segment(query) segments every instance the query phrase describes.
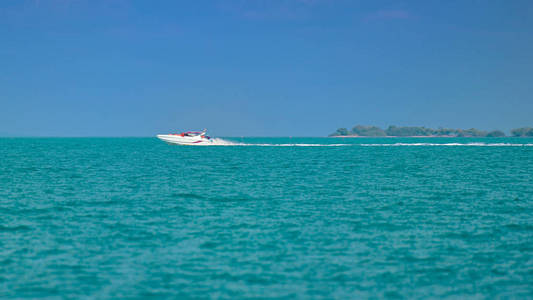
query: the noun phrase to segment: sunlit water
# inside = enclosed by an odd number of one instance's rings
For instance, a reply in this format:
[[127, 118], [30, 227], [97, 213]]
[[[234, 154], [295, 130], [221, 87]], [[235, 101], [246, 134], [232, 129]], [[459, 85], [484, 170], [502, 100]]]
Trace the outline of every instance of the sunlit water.
[[0, 298], [232, 298], [335, 298], [386, 297], [423, 298], [431, 297], [476, 298], [494, 297], [533, 298], [533, 139], [505, 138], [501, 139], [421, 139], [247, 138], [229, 139], [229, 147], [170, 146], [154, 138], [8, 139], [0, 139]]

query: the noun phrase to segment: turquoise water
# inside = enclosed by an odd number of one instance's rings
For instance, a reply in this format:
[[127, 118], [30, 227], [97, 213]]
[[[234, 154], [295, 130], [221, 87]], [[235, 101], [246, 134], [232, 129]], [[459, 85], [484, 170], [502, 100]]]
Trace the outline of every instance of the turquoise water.
[[533, 139], [412, 139], [256, 138], [234, 139], [238, 143], [263, 145], [188, 147], [167, 145], [153, 138], [0, 138], [0, 298], [201, 298], [415, 298], [441, 297], [464, 298], [533, 298]]

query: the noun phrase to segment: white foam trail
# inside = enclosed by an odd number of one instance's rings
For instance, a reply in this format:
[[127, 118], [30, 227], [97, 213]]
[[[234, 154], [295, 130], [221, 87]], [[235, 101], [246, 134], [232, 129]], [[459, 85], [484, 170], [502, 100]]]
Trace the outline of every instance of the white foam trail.
[[373, 147], [380, 146], [386, 146], [390, 147], [397, 146], [465, 146], [498, 147], [516, 147], [533, 146], [533, 144], [525, 144], [503, 143], [483, 143], [479, 142], [477, 143], [405, 143], [383, 144], [359, 144], [362, 146], [369, 146]]
[[416, 146], [466, 146], [489, 147], [522, 147], [533, 146], [531, 143], [524, 144], [508, 143], [485, 143], [481, 142], [465, 143], [395, 143], [389, 144], [385, 143], [377, 144], [309, 144], [297, 143], [283, 144], [253, 143], [234, 142], [218, 138], [213, 138], [212, 143], [204, 145], [219, 146], [245, 146], [268, 147], [330, 147], [353, 146], [378, 147], [396, 147], [407, 146], [411, 147]]
[[349, 146], [353, 146], [353, 144], [241, 144], [239, 145], [248, 146], [253, 146], [272, 147], [330, 147]]
[[271, 147], [328, 147], [349, 146], [353, 146], [353, 144], [276, 144], [254, 143], [245, 143], [233, 142], [226, 140], [218, 138], [214, 138], [212, 143], [204, 145], [223, 146], [248, 146]]
[[236, 143], [226, 140], [219, 138], [213, 138], [211, 144], [207, 144], [207, 145], [224, 146], [235, 146], [240, 144]]

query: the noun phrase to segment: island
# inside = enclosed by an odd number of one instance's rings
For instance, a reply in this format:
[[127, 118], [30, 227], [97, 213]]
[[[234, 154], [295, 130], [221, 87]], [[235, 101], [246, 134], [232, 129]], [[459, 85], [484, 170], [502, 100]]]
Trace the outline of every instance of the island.
[[[459, 129], [441, 128], [435, 129], [423, 127], [411, 126], [396, 126], [392, 125], [384, 130], [382, 128], [375, 126], [356, 125], [350, 131], [346, 128], [340, 128], [328, 136], [333, 137], [506, 137], [506, 134], [502, 130], [484, 131], [473, 128], [467, 129]], [[511, 130], [511, 137], [533, 137], [533, 128], [529, 127], [524, 127]]]

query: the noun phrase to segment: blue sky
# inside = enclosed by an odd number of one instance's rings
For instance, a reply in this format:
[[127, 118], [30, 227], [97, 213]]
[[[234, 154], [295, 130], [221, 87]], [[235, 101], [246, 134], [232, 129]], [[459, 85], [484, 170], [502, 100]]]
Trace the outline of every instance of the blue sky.
[[208, 128], [212, 134], [220, 136], [324, 136], [338, 128], [362, 124], [385, 126], [391, 125], [493, 129], [509, 129], [533, 124], [533, 1], [364, 1], [318, 0], [137, 1], [121, 0], [2, 0], [0, 7], [0, 135], [67, 136], [147, 136], [174, 131]]

